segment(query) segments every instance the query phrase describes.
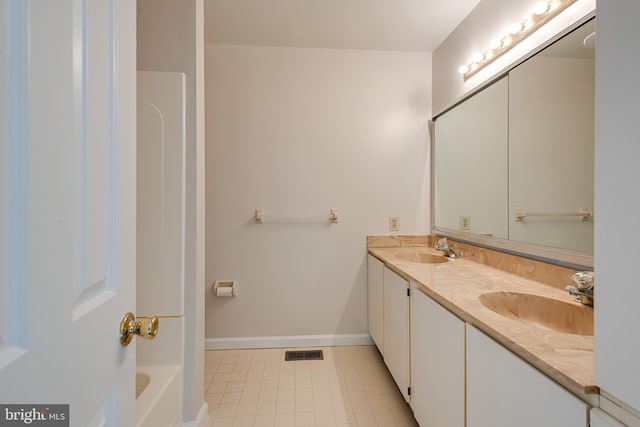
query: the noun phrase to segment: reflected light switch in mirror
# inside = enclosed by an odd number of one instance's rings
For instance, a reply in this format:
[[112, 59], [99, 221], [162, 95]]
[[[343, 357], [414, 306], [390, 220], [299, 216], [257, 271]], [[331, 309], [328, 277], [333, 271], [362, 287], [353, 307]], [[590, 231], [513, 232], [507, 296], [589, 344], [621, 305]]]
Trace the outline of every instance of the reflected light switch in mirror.
[[462, 230], [470, 230], [470, 216], [460, 216], [459, 221], [459, 229]]

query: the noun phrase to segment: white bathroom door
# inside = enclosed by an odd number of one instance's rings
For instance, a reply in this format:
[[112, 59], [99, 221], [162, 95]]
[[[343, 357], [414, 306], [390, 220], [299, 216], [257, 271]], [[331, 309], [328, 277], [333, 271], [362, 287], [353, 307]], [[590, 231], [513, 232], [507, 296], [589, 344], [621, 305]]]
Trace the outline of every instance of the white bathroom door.
[[[0, 100], [0, 221], [0, 405], [20, 404], [25, 414], [40, 404], [51, 409], [37, 407], [38, 416], [68, 417], [71, 426], [135, 426], [135, 341], [126, 348], [119, 343], [119, 324], [126, 311], [135, 312], [136, 106], [136, 4], [129, 0], [0, 0]], [[0, 421], [19, 415], [14, 408], [0, 410]], [[69, 413], [50, 405], [69, 404]]]

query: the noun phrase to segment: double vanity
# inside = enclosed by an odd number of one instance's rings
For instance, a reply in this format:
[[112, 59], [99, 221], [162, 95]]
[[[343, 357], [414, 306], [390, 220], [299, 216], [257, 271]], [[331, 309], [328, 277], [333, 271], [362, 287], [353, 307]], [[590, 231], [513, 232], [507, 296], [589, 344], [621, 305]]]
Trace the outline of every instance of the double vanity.
[[431, 236], [394, 236], [368, 238], [368, 290], [369, 330], [389, 369], [420, 425], [473, 427], [550, 426], [587, 426], [590, 406], [597, 406], [598, 388], [594, 385], [593, 362], [593, 308], [581, 304], [564, 290], [573, 270], [456, 243], [454, 248], [459, 257], [451, 259], [435, 249]]

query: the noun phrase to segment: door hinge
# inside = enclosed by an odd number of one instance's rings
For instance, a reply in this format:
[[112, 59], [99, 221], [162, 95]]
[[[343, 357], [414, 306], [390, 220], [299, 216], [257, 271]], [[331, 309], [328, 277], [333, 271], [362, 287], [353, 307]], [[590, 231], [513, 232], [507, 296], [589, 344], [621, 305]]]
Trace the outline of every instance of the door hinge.
[[410, 288], [407, 288], [407, 295], [409, 298], [410, 294]]
[[408, 395], [411, 395], [411, 389], [412, 388], [408, 387]]

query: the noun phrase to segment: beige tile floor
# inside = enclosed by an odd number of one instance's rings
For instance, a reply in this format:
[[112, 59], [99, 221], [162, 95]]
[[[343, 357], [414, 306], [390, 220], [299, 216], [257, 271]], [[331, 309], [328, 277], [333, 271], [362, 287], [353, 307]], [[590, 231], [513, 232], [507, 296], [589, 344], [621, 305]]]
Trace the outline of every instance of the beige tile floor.
[[205, 351], [205, 399], [208, 403], [212, 426], [268, 426], [277, 427], [300, 426], [417, 426], [411, 412], [374, 346], [353, 346], [349, 347], [323, 347], [324, 361], [284, 361], [285, 349], [233, 350]]

